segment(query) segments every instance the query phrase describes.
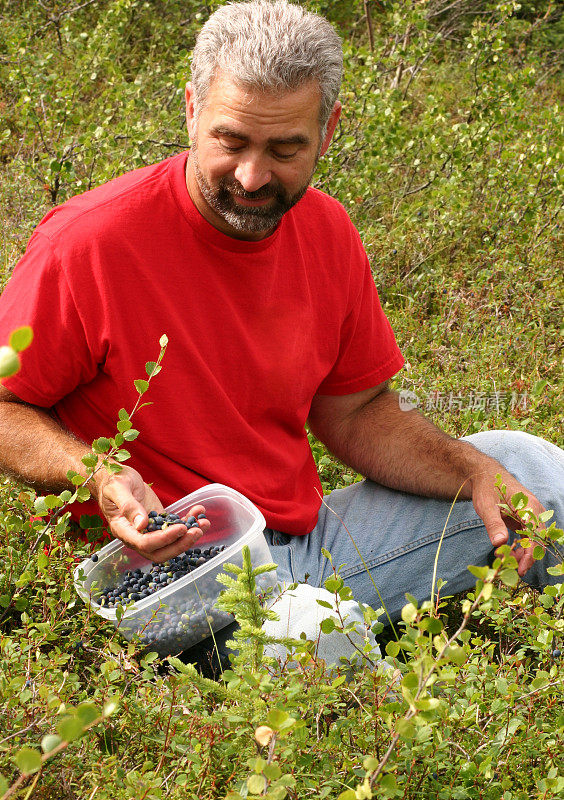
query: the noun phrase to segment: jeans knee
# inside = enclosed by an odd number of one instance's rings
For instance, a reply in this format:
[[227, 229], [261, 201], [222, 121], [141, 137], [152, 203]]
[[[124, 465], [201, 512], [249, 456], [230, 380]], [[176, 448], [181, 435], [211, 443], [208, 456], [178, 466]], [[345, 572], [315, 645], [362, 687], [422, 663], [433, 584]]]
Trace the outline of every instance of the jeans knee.
[[523, 431], [501, 430], [493, 430], [476, 433], [463, 438], [479, 450], [496, 459], [509, 471], [513, 473], [522, 469], [539, 477], [545, 474], [551, 474], [554, 469], [561, 475], [564, 471], [564, 451], [552, 443], [541, 438]]

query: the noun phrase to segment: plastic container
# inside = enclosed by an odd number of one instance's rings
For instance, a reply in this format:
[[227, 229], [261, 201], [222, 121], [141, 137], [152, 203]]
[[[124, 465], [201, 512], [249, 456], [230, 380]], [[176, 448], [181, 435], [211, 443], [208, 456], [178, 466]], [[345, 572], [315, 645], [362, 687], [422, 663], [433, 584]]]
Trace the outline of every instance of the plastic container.
[[[98, 562], [86, 559], [78, 565], [74, 573], [75, 588], [80, 596], [97, 614], [113, 623], [127, 639], [136, 638], [161, 655], [175, 654], [193, 645], [232, 622], [234, 617], [214, 607], [215, 601], [224, 587], [216, 579], [226, 561], [242, 567], [242, 549], [246, 544], [250, 549], [253, 566], [271, 562], [272, 558], [263, 532], [266, 524], [263, 515], [250, 501], [237, 491], [221, 484], [212, 484], [198, 490], [169, 506], [166, 511], [184, 516], [193, 505], [203, 504], [212, 526], [194, 546], [204, 548], [213, 545], [225, 545], [226, 549], [205, 564], [148, 597], [129, 605], [120, 621], [117, 616], [117, 609], [102, 607], [95, 600], [106, 587], [120, 584], [125, 571], [139, 568], [144, 572], [150, 571], [152, 563], [116, 539], [98, 551]], [[262, 591], [276, 585], [276, 572], [269, 572], [258, 577], [257, 584]]]

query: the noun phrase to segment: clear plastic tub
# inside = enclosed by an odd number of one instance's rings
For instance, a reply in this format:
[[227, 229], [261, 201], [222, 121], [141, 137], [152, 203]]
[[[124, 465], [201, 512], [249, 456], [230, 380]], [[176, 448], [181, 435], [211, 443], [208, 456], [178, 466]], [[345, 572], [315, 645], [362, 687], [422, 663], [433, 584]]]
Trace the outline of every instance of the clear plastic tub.
[[[150, 571], [152, 563], [116, 539], [98, 551], [98, 562], [86, 559], [78, 565], [74, 573], [75, 588], [80, 596], [97, 614], [113, 623], [127, 639], [136, 638], [161, 655], [175, 654], [193, 645], [232, 622], [234, 617], [214, 607], [215, 601], [224, 587], [216, 579], [226, 561], [242, 567], [242, 549], [246, 544], [250, 549], [253, 566], [271, 562], [272, 558], [263, 532], [266, 524], [263, 515], [247, 498], [229, 487], [219, 484], [212, 484], [198, 490], [169, 506], [166, 511], [184, 516], [193, 505], [204, 504], [211, 527], [195, 546], [203, 548], [213, 545], [225, 545], [226, 549], [205, 564], [148, 597], [129, 605], [120, 621], [117, 616], [117, 609], [101, 607], [95, 598], [106, 588], [120, 584], [125, 571], [139, 568], [144, 572]], [[258, 577], [257, 584], [262, 592], [276, 585], [276, 572], [269, 572]]]

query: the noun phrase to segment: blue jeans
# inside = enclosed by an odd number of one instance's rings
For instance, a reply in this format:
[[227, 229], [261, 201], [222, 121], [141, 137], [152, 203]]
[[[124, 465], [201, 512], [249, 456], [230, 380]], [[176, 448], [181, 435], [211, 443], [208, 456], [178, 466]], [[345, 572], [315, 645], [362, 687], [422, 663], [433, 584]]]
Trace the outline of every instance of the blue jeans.
[[[343, 521], [360, 550], [393, 621], [398, 620], [408, 592], [421, 601], [430, 597], [435, 557], [452, 502], [424, 498], [385, 488], [368, 479], [343, 489], [334, 491], [325, 500]], [[379, 609], [381, 603], [373, 584], [347, 532], [337, 517], [322, 504], [316, 528], [307, 536], [290, 536], [268, 529], [266, 535], [280, 582], [303, 582], [307, 573], [310, 586], [321, 587], [333, 570], [321, 551], [323, 547], [329, 551], [336, 566], [342, 565], [340, 574], [358, 601]], [[548, 508], [554, 510], [553, 520], [559, 528], [564, 528], [564, 451], [543, 439], [519, 431], [487, 431], [464, 437], [477, 448], [495, 458]], [[438, 561], [437, 577], [447, 581], [441, 592], [441, 597], [469, 590], [475, 585], [475, 579], [467, 569], [469, 565], [487, 565], [492, 556], [492, 547], [484, 526], [470, 501], [455, 503], [446, 527]], [[524, 580], [535, 588], [562, 581], [562, 576], [549, 576], [545, 570], [557, 561], [548, 553], [527, 572]]]

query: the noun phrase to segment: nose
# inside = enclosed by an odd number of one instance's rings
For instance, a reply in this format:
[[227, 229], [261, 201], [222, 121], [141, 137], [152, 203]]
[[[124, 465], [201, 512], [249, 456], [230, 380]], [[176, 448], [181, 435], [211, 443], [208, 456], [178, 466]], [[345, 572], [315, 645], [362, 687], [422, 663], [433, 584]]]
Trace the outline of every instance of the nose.
[[248, 156], [241, 160], [238, 164], [234, 172], [234, 176], [244, 189], [249, 192], [254, 192], [261, 188], [270, 182], [272, 176], [271, 172], [259, 157]]

